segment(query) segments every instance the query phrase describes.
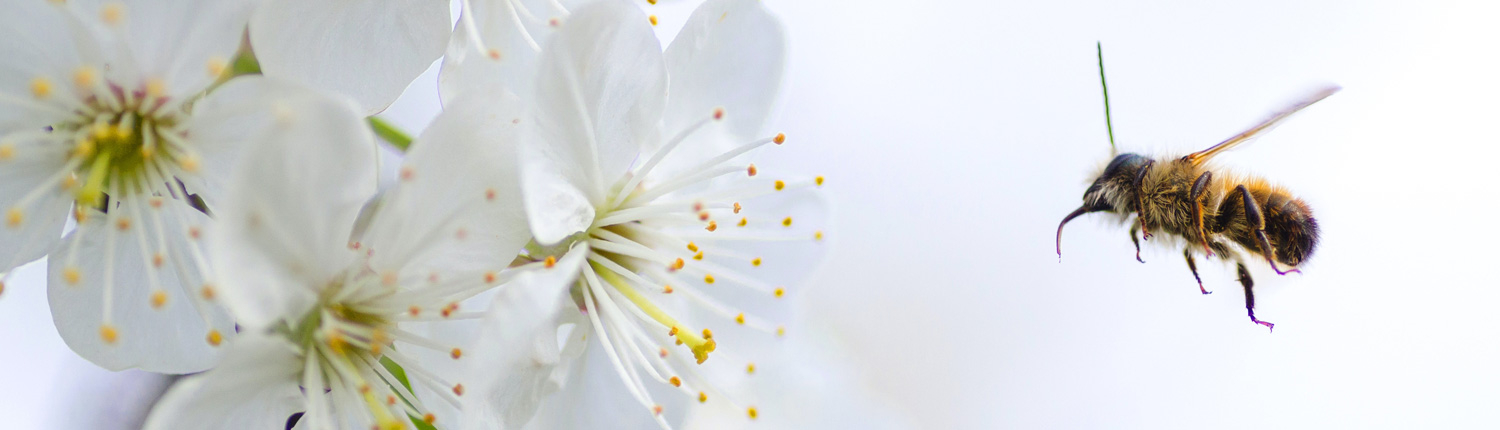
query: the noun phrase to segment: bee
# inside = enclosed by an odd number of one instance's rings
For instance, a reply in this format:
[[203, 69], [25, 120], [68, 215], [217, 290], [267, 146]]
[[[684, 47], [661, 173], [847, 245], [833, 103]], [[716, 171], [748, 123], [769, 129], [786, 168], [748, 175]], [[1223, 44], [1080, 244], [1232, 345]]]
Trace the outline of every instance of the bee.
[[[1269, 131], [1297, 112], [1337, 92], [1340, 88], [1332, 86], [1320, 89], [1258, 124], [1206, 149], [1183, 156], [1151, 157], [1133, 153], [1117, 154], [1110, 125], [1111, 159], [1083, 194], [1083, 204], [1064, 218], [1057, 229], [1057, 252], [1060, 258], [1062, 229], [1070, 220], [1089, 213], [1107, 212], [1132, 225], [1129, 233], [1136, 250], [1136, 259], [1140, 262], [1140, 240], [1160, 236], [1180, 239], [1185, 245], [1183, 256], [1199, 287], [1201, 294], [1209, 294], [1198, 275], [1195, 254], [1234, 263], [1244, 292], [1246, 309], [1251, 321], [1273, 330], [1274, 324], [1256, 318], [1252, 279], [1246, 266], [1246, 255], [1263, 260], [1279, 275], [1301, 272], [1296, 268], [1313, 255], [1319, 241], [1319, 226], [1309, 205], [1286, 189], [1257, 176], [1231, 173], [1211, 163], [1214, 157], [1251, 141]], [[1105, 90], [1106, 118], [1109, 122], [1107, 84]], [[1100, 53], [1100, 77], [1103, 86], [1102, 47]]]

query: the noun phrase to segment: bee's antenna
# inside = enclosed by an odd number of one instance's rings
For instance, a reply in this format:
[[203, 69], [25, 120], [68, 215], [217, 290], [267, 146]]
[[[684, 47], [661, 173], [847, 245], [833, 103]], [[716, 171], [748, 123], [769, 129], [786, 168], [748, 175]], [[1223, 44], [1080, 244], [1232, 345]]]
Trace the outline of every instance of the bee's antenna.
[[1101, 86], [1103, 90], [1107, 129], [1109, 134], [1111, 149], [1111, 157], [1117, 155], [1117, 149], [1113, 135], [1109, 104], [1109, 99], [1107, 85], [1105, 78], [1104, 67], [1102, 55], [1102, 43], [1096, 42], [1096, 46], [1098, 54], [1099, 70], [1101, 82]]

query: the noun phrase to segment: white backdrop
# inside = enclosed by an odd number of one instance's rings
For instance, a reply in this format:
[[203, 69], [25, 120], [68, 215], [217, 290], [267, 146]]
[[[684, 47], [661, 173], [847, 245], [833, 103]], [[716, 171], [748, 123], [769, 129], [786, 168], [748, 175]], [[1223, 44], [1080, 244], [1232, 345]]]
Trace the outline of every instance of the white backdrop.
[[[860, 1], [765, 0], [787, 23], [792, 56], [777, 126], [790, 140], [761, 163], [827, 175], [837, 208], [835, 247], [806, 303], [815, 329], [835, 334], [829, 346], [881, 407], [923, 428], [1493, 428], [1500, 426], [1500, 282], [1495, 281], [1497, 192], [1493, 188], [1500, 109], [1500, 9], [1459, 1], [1410, 6], [1392, 2], [1272, 1], [1219, 6], [1190, 1], [1120, 2]], [[1315, 85], [1334, 82], [1345, 88], [1252, 145], [1220, 158], [1226, 166], [1274, 179], [1312, 204], [1325, 238], [1302, 276], [1258, 272], [1258, 316], [1278, 324], [1274, 334], [1247, 321], [1232, 267], [1199, 261], [1208, 296], [1199, 295], [1178, 250], [1149, 246], [1138, 264], [1124, 229], [1093, 217], [1077, 220], [1066, 230], [1062, 262], [1053, 254], [1053, 233], [1060, 218], [1078, 206], [1089, 172], [1109, 156], [1094, 54], [1094, 41], [1104, 41], [1116, 136], [1124, 152], [1181, 153], [1198, 150], [1242, 130]], [[92, 370], [58, 341], [46, 311], [41, 269], [32, 266], [7, 286], [0, 304], [0, 367], [8, 371], [0, 397], [8, 424], [30, 429], [84, 406], [67, 402]], [[435, 76], [430, 70], [385, 116], [416, 130], [436, 112]], [[654, 7], [667, 37], [694, 4], [669, 2]]]

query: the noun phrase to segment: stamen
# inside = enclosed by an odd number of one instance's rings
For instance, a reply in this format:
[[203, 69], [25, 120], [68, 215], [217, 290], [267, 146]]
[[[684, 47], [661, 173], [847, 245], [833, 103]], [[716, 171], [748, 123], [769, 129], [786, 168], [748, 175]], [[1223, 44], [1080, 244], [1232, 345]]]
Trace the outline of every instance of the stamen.
[[205, 69], [211, 78], [217, 78], [224, 75], [228, 67], [228, 63], [223, 57], [213, 56], [208, 59], [205, 65]]
[[99, 333], [101, 338], [105, 343], [113, 345], [118, 340], [118, 332], [112, 325], [105, 323], [100, 326]]
[[209, 344], [216, 347], [220, 345], [222, 341], [222, 334], [216, 329], [211, 329], [208, 334], [206, 339]]
[[48, 78], [39, 76], [35, 78], [31, 81], [30, 88], [33, 95], [37, 100], [47, 99], [53, 92], [53, 84]]

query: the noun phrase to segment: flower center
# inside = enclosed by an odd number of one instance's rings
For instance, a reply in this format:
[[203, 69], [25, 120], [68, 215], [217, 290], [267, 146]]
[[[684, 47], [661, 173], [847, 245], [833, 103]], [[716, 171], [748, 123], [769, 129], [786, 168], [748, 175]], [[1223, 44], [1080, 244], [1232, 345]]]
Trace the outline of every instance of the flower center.
[[[195, 171], [198, 165], [197, 157], [183, 144], [187, 133], [179, 128], [180, 120], [175, 112], [166, 108], [171, 100], [164, 95], [164, 84], [154, 79], [132, 88], [101, 80], [92, 67], [82, 67], [74, 72], [74, 82], [85, 96], [73, 108], [73, 117], [51, 127], [50, 133], [58, 139], [72, 142], [72, 149], [68, 152], [71, 175], [64, 179], [64, 187], [74, 189], [75, 199], [81, 206], [100, 207], [106, 194], [114, 193], [113, 198], [151, 191], [159, 180], [163, 183], [178, 170]], [[46, 87], [46, 81], [38, 80], [34, 89]]]
[[[741, 245], [766, 242], [814, 241], [821, 239], [821, 231], [801, 236], [791, 230], [793, 219], [759, 198], [800, 188], [821, 186], [822, 178], [795, 183], [765, 178], [755, 166], [731, 161], [757, 148], [786, 142], [783, 134], [756, 140], [666, 174], [657, 168], [675, 148], [702, 128], [725, 117], [723, 109], [717, 109], [709, 116], [681, 131], [644, 162], [616, 182], [603, 203], [596, 206], [596, 217], [590, 228], [551, 248], [531, 247], [527, 253], [534, 258], [545, 255], [560, 256], [579, 243], [588, 245], [587, 265], [573, 288], [573, 296], [587, 316], [621, 378], [636, 399], [660, 420], [661, 408], [650, 399], [641, 372], [706, 403], [715, 385], [694, 369], [720, 348], [711, 329], [694, 330], [681, 317], [707, 315], [706, 325], [718, 321], [729, 326], [742, 326], [766, 335], [782, 336], [785, 329], [736, 308], [741, 301], [782, 298], [786, 289], [762, 280], [764, 274], [755, 273], [766, 261], [778, 261], [779, 255], [763, 257]], [[685, 315], [668, 311], [657, 303], [683, 304], [705, 312]], [[674, 345], [687, 347], [692, 354], [692, 362], [668, 350]], [[746, 361], [746, 372], [754, 373], [754, 364]], [[664, 300], [677, 295], [686, 300]], [[729, 362], [740, 360], [729, 354]]]
[[[392, 277], [377, 275], [369, 271], [361, 271], [346, 276], [322, 289], [318, 303], [294, 326], [283, 326], [282, 334], [302, 348], [306, 358], [302, 380], [309, 393], [336, 391], [330, 398], [336, 400], [351, 395], [367, 409], [376, 429], [404, 429], [408, 420], [422, 420], [430, 424], [437, 418], [412, 392], [413, 383], [426, 385], [446, 401], [456, 406], [464, 390], [462, 384], [451, 384], [397, 350], [396, 343], [442, 351], [456, 360], [462, 356], [462, 349], [448, 347], [425, 337], [402, 330], [396, 323], [407, 319], [402, 316], [415, 306], [401, 308], [392, 298], [401, 297]], [[445, 309], [444, 318], [453, 310]]]

